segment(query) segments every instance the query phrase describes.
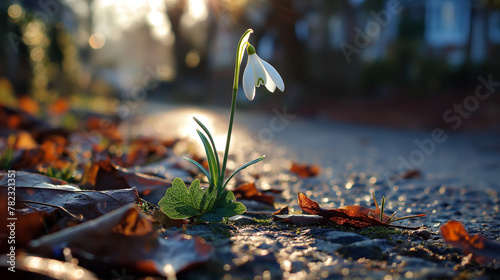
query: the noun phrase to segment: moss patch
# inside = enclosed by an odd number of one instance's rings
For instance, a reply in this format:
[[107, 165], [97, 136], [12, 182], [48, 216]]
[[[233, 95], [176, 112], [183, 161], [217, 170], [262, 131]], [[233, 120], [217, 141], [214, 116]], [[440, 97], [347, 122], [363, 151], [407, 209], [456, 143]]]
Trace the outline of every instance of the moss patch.
[[395, 235], [402, 235], [402, 232], [398, 230], [385, 227], [378, 226], [376, 227], [370, 227], [362, 229], [357, 232], [358, 234], [363, 235], [371, 239], [382, 239], [393, 240]]

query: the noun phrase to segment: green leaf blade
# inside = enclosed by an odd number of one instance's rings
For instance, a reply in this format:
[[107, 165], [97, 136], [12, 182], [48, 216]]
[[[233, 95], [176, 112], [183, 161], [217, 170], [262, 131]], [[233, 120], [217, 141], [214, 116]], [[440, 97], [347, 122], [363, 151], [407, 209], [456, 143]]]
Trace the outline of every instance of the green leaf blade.
[[205, 148], [205, 150], [208, 162], [210, 173], [211, 178], [211, 182], [215, 185], [217, 185], [217, 183], [219, 175], [219, 167], [216, 162], [215, 156], [212, 148], [209, 142], [205, 136], [201, 131], [197, 130], [197, 132], [202, 141]]
[[223, 190], [225, 188], [227, 184], [237, 173], [246, 168], [261, 161], [265, 158], [265, 155], [264, 155], [260, 157], [251, 161], [246, 163], [240, 167], [231, 174], [226, 181], [223, 186]]
[[213, 149], [217, 165], [218, 168], [220, 173], [220, 164], [217, 150], [212, 136], [210, 132], [206, 126], [200, 121], [195, 117], [193, 117], [193, 118], [208, 136]]
[[211, 180], [211, 178], [209, 172], [200, 164], [194, 160], [186, 157], [182, 157], [186, 160], [198, 167], [204, 174], [208, 179], [210, 182]]

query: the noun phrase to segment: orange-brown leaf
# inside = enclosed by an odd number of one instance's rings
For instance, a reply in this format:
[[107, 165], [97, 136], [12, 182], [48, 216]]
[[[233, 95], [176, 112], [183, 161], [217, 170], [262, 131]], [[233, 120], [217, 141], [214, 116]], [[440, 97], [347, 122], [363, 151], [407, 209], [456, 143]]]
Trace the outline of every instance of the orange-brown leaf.
[[16, 136], [15, 139], [14, 145], [14, 149], [18, 150], [21, 149], [33, 149], [37, 147], [38, 145], [35, 140], [29, 132], [25, 131], [19, 131]]
[[302, 178], [306, 178], [313, 177], [318, 175], [320, 171], [320, 167], [317, 165], [297, 164], [299, 163], [292, 162], [292, 165], [290, 169], [290, 172], [297, 174], [298, 176]]
[[306, 212], [310, 214], [317, 215], [321, 216], [339, 225], [343, 225], [357, 228], [361, 228], [369, 226], [389, 226], [389, 225], [379, 220], [375, 217], [371, 217], [366, 213], [370, 212], [368, 208], [360, 206], [347, 206], [342, 208], [336, 209], [329, 209], [327, 210], [320, 207], [318, 203], [310, 199], [305, 195], [305, 194], [298, 192], [298, 198], [299, 206]]
[[264, 194], [257, 189], [254, 182], [250, 182], [252, 183], [246, 183], [239, 186], [234, 190], [233, 191], [234, 195], [239, 199], [244, 199], [253, 200], [265, 203], [271, 205], [275, 204], [274, 203], [274, 198], [272, 195], [268, 195]]
[[[382, 226], [406, 229], [418, 229], [418, 227], [411, 227], [395, 225], [386, 223], [391, 218], [384, 214], [383, 221], [380, 221], [380, 213], [378, 209], [373, 210], [362, 206], [346, 206], [336, 209], [329, 209], [327, 210], [320, 207], [318, 203], [308, 198], [305, 194], [298, 192], [298, 200], [300, 208], [306, 212], [313, 215], [318, 215], [339, 225], [343, 225], [357, 228], [361, 228], [369, 226]], [[418, 216], [424, 216], [423, 214]]]
[[481, 235], [469, 235], [463, 224], [457, 221], [451, 220], [440, 228], [440, 233], [445, 241], [453, 246], [458, 247], [465, 251], [473, 254], [475, 261], [481, 264], [488, 264], [491, 260], [496, 259], [500, 260], [500, 243], [492, 241]]
[[[341, 207], [338, 209], [344, 209], [348, 211], [355, 211], [363, 213], [370, 217], [375, 217], [376, 219], [380, 219], [380, 211], [377, 209], [372, 209], [362, 206], [346, 205], [348, 206]], [[386, 223], [387, 223], [388, 220], [389, 222], [390, 216], [383, 214], [383, 222]]]
[[19, 108], [24, 111], [32, 115], [36, 115], [38, 113], [39, 109], [39, 105], [36, 101], [29, 97], [25, 96], [20, 98], [19, 97], [18, 106]]
[[69, 101], [66, 99], [62, 98], [58, 98], [55, 102], [50, 105], [48, 112], [52, 115], [60, 115], [64, 114], [69, 111], [70, 107]]

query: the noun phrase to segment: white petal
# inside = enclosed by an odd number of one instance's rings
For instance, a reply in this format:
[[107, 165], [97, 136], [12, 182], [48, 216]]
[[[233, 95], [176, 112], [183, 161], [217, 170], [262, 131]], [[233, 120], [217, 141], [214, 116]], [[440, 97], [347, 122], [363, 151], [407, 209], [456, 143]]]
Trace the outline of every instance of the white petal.
[[255, 87], [258, 87], [263, 84], [265, 85], [267, 81], [267, 77], [266, 72], [263, 66], [260, 62], [259, 57], [255, 54], [251, 54], [253, 55], [249, 55], [249, 62], [251, 62], [253, 70]]
[[243, 74], [243, 82], [242, 80], [243, 88], [244, 92], [246, 96], [250, 101], [254, 99], [255, 95], [255, 85], [253, 69], [252, 63], [250, 62], [250, 58], [249, 58]]
[[268, 91], [273, 92], [275, 91], [276, 87], [276, 86], [274, 82], [270, 76], [267, 72], [262, 63], [263, 62], [265, 62], [256, 54], [255, 54], [259, 63], [260, 67], [262, 67], [262, 70], [263, 68], [265, 73], [266, 79], [265, 87], [266, 87]]
[[[267, 62], [259, 58], [261, 63], [264, 68], [266, 72], [274, 83], [275, 83], [279, 90], [280, 89], [283, 93], [285, 86], [283, 80], [275, 68]], [[272, 92], [274, 92], [274, 88], [273, 90], [269, 90]]]
[[266, 70], [266, 75], [267, 81], [265, 85], [268, 91], [273, 92], [274, 92], [276, 88], [276, 84], [275, 83], [270, 76]]

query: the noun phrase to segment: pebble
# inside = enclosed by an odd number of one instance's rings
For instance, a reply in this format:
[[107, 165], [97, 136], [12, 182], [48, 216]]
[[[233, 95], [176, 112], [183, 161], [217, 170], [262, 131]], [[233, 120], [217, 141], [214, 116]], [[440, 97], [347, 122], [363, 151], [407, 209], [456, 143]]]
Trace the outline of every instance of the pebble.
[[420, 229], [412, 232], [412, 234], [425, 240], [427, 240], [431, 238], [431, 232], [429, 230], [425, 229]]
[[368, 238], [358, 234], [350, 232], [338, 231], [327, 231], [323, 236], [325, 239], [333, 243], [343, 244], [344, 245], [353, 243], [361, 241], [367, 240]]
[[383, 254], [393, 248], [386, 240], [382, 239], [373, 239], [371, 240], [366, 240], [353, 243], [342, 247], [339, 251], [344, 257], [351, 258], [356, 260], [361, 258], [374, 259], [383, 259]]

